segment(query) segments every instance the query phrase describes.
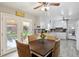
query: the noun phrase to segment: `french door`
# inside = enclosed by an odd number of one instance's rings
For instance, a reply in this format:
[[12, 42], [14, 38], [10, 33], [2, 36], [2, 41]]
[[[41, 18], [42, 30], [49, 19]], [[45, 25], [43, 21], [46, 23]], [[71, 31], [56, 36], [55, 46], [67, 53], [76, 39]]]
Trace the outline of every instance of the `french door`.
[[6, 36], [7, 41], [6, 39], [7, 44], [5, 45], [7, 45], [6, 48], [9, 49], [17, 47], [16, 46], [15, 40], [17, 39], [17, 25], [16, 20], [7, 20], [6, 25], [6, 34], [5, 32]]
[[2, 14], [3, 18], [2, 16], [2, 35], [3, 33], [2, 38], [2, 46], [1, 44], [2, 55], [3, 55], [10, 52], [15, 50], [16, 46], [16, 41], [14, 41], [18, 38], [17, 33], [18, 26], [17, 23], [18, 25], [17, 19], [13, 18], [15, 17], [9, 17], [12, 15], [7, 16], [6, 14]]
[[3, 55], [13, 51], [16, 50], [16, 40], [19, 40], [25, 38], [25, 35], [29, 35], [27, 34], [32, 33], [32, 23], [31, 22], [33, 21], [28, 21], [28, 19], [26, 19], [19, 17], [8, 14], [2, 13], [2, 17], [1, 21], [2, 19], [1, 30], [2, 34], [1, 45], [1, 55]]
[[[26, 44], [27, 43], [28, 45], [28, 35], [30, 35], [32, 33], [31, 28], [30, 22], [26, 21], [22, 21], [22, 33], [21, 31], [22, 35], [21, 33], [21, 39], [24, 40]], [[25, 40], [26, 40], [27, 41], [25, 41]]]

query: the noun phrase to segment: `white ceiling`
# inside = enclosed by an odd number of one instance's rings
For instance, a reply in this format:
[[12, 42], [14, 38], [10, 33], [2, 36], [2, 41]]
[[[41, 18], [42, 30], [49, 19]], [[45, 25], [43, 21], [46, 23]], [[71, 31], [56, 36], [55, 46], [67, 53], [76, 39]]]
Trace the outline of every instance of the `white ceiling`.
[[[49, 10], [48, 11], [49, 14], [53, 16], [60, 16], [62, 12], [60, 11], [64, 11], [64, 15], [67, 16], [70, 14], [68, 13], [73, 14], [71, 16], [73, 17], [74, 16], [78, 17], [76, 16], [79, 15], [79, 9], [78, 11], [79, 7], [78, 8], [79, 4], [78, 2], [61, 2], [59, 7], [51, 6]], [[33, 8], [39, 5], [39, 3], [33, 2], [1, 2], [0, 5], [8, 6], [9, 7], [17, 9], [22, 9], [23, 11], [31, 13], [39, 16], [39, 15], [42, 16], [44, 15], [44, 12], [39, 9], [41, 8], [34, 10]]]

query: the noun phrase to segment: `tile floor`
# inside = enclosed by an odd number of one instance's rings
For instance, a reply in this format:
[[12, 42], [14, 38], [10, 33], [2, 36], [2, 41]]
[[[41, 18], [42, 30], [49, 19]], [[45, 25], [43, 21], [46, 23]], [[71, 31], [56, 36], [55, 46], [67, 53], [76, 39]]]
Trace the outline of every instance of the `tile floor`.
[[61, 40], [60, 43], [61, 41], [60, 46], [60, 57], [79, 57], [79, 51], [77, 51], [76, 46], [76, 41], [74, 40]]

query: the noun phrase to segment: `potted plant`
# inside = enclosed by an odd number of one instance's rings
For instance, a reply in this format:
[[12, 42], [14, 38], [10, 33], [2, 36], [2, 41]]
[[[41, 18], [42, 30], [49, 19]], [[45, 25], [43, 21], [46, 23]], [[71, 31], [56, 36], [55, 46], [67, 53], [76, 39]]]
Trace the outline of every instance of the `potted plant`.
[[31, 33], [27, 31], [23, 31], [25, 32], [22, 32], [22, 40], [26, 39], [27, 36], [31, 34]]
[[44, 40], [46, 36], [42, 31], [40, 36], [41, 38], [41, 42], [43, 42], [44, 44]]

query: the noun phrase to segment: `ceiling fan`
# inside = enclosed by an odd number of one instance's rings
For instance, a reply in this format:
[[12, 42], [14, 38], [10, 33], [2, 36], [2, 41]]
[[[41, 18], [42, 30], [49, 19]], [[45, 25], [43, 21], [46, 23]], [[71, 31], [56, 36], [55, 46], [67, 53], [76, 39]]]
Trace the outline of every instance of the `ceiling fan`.
[[[59, 6], [61, 4], [57, 2], [58, 3], [52, 2], [54, 3], [46, 2], [37, 2], [41, 4], [40, 5], [32, 9], [37, 9], [41, 7], [45, 7], [54, 6]], [[47, 8], [45, 8], [45, 11], [47, 11]]]

